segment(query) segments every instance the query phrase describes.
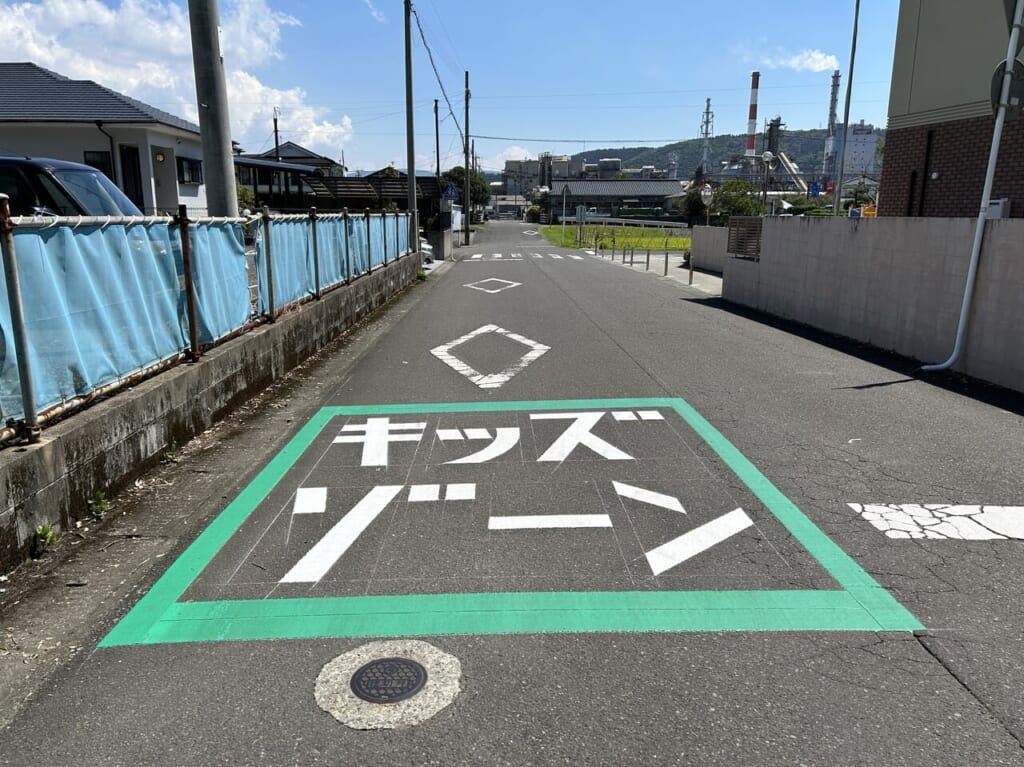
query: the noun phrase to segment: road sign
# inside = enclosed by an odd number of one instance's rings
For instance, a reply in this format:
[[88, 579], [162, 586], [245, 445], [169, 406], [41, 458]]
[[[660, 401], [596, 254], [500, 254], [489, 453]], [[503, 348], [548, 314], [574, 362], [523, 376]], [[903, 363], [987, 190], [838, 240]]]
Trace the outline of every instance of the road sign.
[[456, 201], [460, 198], [459, 193], [454, 184], [449, 183], [442, 195], [442, 200]]
[[[1006, 115], [1007, 120], [1016, 118], [1024, 107], [1024, 64], [1015, 59], [1011, 76]], [[1000, 104], [1002, 87], [1006, 63], [1004, 59], [996, 69], [991, 80], [990, 96], [993, 107], [993, 113], [997, 112]]]
[[491, 402], [334, 407], [321, 409], [181, 556], [102, 642], [100, 646], [195, 641], [568, 631], [917, 630], [922, 625], [815, 526], [731, 444], [683, 400], [646, 399]]

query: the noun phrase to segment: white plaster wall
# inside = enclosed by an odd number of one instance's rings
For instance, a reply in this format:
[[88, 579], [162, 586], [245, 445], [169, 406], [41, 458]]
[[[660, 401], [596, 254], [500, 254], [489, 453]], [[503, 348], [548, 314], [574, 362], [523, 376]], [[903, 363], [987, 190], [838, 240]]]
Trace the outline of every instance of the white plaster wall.
[[691, 228], [691, 253], [695, 268], [720, 274], [723, 272], [728, 238], [728, 229], [724, 227], [695, 226]]
[[[975, 219], [876, 218], [870, 219], [796, 217], [765, 219], [760, 262], [727, 257], [724, 270], [723, 298], [927, 362], [945, 362], [953, 347], [974, 231]], [[988, 223], [965, 352], [956, 369], [984, 380], [1024, 392], [1024, 247], [1024, 220], [1006, 219]]]
[[[120, 176], [118, 145], [133, 145], [139, 148], [143, 184], [144, 212], [152, 213], [157, 210], [176, 209], [176, 203], [171, 204], [171, 196], [189, 206], [190, 214], [205, 215], [207, 208], [205, 185], [178, 185], [173, 156], [182, 156], [202, 160], [202, 148], [198, 139], [172, 133], [165, 134], [146, 127], [106, 124], [103, 129], [114, 138], [113, 162], [115, 167], [115, 182], [119, 182]], [[93, 126], [0, 123], [0, 153], [52, 158], [82, 163], [85, 151], [111, 151], [109, 137]], [[153, 156], [156, 151], [163, 151], [172, 173], [154, 167]], [[173, 183], [173, 189], [156, 189], [157, 179], [163, 184]]]

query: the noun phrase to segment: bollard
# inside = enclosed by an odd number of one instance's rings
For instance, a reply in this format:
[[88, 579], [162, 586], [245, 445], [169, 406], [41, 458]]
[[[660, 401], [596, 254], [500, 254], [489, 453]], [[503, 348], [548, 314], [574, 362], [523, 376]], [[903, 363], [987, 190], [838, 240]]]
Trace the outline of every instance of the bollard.
[[649, 271], [650, 267], [650, 251], [648, 248], [646, 255], [645, 271]]
[[189, 330], [190, 347], [188, 357], [191, 362], [198, 362], [200, 358], [199, 332], [197, 318], [196, 300], [190, 231], [186, 205], [180, 204], [174, 221], [180, 226], [183, 267]]
[[667, 251], [665, 257], [664, 261], [663, 276], [667, 276], [668, 272], [668, 254]]
[[687, 256], [689, 269], [689, 273], [688, 284], [691, 285], [693, 284], [693, 260], [692, 251], [687, 251]]
[[0, 249], [2, 253], [12, 331], [18, 364], [19, 382], [24, 413], [24, 421], [19, 430], [29, 443], [37, 443], [40, 439], [40, 428], [35, 407], [35, 395], [31, 363], [28, 351], [27, 331], [25, 325], [24, 308], [20, 287], [13, 233], [13, 223], [10, 218], [9, 196], [0, 192]]
[[262, 209], [262, 218], [264, 225], [264, 230], [266, 261], [268, 299], [268, 316], [270, 323], [275, 320], [276, 312], [275, 295], [273, 275], [273, 265], [271, 235], [271, 219], [268, 206], [264, 205]]

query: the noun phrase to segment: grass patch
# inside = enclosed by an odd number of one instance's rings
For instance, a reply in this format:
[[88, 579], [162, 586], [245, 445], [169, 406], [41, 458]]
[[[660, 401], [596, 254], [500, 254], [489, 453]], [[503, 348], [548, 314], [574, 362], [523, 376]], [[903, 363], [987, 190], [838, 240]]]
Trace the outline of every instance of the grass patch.
[[562, 240], [563, 229], [561, 225], [540, 226], [541, 235], [551, 243], [559, 247], [591, 247], [608, 250], [613, 249], [632, 248], [636, 250], [670, 250], [674, 251], [689, 250], [691, 246], [691, 238], [684, 226], [669, 228], [633, 226], [587, 225], [582, 226], [582, 240], [577, 240], [577, 225], [565, 224], [565, 241]]

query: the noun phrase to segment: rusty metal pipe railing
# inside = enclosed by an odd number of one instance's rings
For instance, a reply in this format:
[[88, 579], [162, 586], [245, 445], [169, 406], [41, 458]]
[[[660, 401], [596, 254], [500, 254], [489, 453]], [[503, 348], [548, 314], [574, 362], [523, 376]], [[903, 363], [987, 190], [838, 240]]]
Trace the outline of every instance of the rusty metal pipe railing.
[[314, 297], [318, 299], [321, 298], [321, 288], [319, 258], [319, 247], [317, 222], [318, 218], [317, 209], [315, 206], [310, 209], [309, 218], [311, 225], [312, 232], [314, 279]]
[[21, 432], [30, 444], [40, 440], [40, 429], [35, 404], [36, 402], [31, 363], [28, 351], [28, 341], [13, 234], [14, 225], [10, 216], [9, 196], [0, 192], [0, 243], [12, 325], [11, 330], [14, 340], [24, 416]]
[[271, 226], [271, 218], [269, 210], [269, 206], [264, 205], [262, 211], [262, 219], [264, 226], [265, 249], [266, 259], [267, 286], [268, 296], [268, 318], [270, 322], [274, 322], [276, 314], [275, 293], [274, 289]]
[[192, 252], [189, 222], [186, 205], [179, 205], [178, 213], [174, 221], [180, 228], [184, 277], [190, 341], [190, 347], [188, 354], [190, 361], [197, 362], [200, 357], [200, 349], [194, 274], [192, 259]]

